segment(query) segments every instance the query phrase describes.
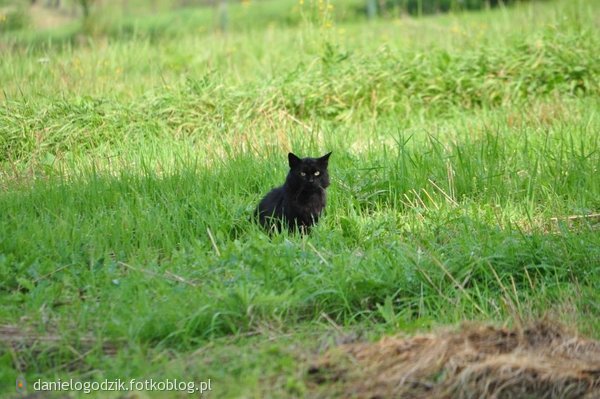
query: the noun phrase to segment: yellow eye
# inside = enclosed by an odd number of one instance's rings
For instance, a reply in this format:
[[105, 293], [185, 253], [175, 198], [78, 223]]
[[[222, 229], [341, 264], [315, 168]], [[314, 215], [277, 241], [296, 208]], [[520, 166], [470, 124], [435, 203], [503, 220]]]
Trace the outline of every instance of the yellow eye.
[[304, 172], [300, 172], [301, 177], [302, 176], [306, 176], [306, 173]]
[[320, 175], [320, 171], [315, 171], [314, 174], [315, 176], [319, 176]]

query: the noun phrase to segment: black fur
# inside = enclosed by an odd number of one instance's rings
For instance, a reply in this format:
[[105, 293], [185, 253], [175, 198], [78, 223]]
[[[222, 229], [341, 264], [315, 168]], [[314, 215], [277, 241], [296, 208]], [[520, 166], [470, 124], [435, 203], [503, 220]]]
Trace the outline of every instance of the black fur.
[[329, 185], [328, 162], [331, 152], [319, 158], [305, 158], [301, 159], [292, 153], [288, 154], [290, 170], [283, 186], [271, 190], [262, 200], [257, 207], [256, 211], [260, 224], [269, 231], [280, 230], [285, 227], [291, 231], [298, 229], [304, 233], [308, 233], [311, 227], [316, 224], [326, 204], [326, 189]]

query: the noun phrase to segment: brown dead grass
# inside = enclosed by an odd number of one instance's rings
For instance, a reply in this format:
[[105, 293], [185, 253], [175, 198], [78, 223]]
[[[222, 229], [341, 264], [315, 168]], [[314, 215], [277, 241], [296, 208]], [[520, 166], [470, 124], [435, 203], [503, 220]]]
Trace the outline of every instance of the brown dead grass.
[[29, 9], [29, 14], [31, 18], [33, 27], [38, 30], [45, 30], [60, 27], [72, 22], [75, 18], [72, 12], [69, 14], [65, 9], [58, 10], [42, 6], [43, 5], [32, 5]]
[[456, 331], [445, 331], [408, 338], [393, 337], [384, 339], [376, 343], [363, 343], [343, 345], [329, 351], [308, 371], [311, 387], [317, 392], [327, 392], [327, 396], [362, 398], [456, 398], [460, 399], [483, 398], [562, 398], [595, 399], [600, 398], [600, 342], [581, 338], [556, 323], [545, 320], [536, 322], [528, 327], [511, 329], [467, 324]]

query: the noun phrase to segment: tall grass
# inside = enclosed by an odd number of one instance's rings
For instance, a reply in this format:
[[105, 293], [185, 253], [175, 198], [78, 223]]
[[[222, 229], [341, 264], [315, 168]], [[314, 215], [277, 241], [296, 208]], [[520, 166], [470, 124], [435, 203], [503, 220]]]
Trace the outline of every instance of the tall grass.
[[[594, 2], [559, 2], [467, 15], [327, 27], [308, 24], [299, 29], [266, 28], [241, 35], [167, 38], [154, 43], [144, 38], [47, 49], [45, 54], [17, 49], [7, 53], [0, 65], [3, 87], [0, 127], [0, 322], [59, 336], [58, 343], [7, 350], [0, 358], [0, 372], [9, 380], [21, 372], [32, 378], [77, 377], [81, 379], [173, 377], [216, 378], [218, 393], [227, 396], [303, 396], [306, 391], [294, 363], [303, 357], [270, 339], [272, 335], [290, 334], [314, 350], [313, 329], [327, 336], [321, 320], [347, 330], [398, 331], [470, 319], [504, 321], [572, 309], [567, 317], [588, 333], [598, 337], [600, 250], [597, 218], [564, 219], [570, 215], [591, 215], [600, 211], [599, 68], [595, 55], [600, 39], [594, 27]], [[332, 150], [330, 170], [332, 181], [325, 218], [309, 237], [284, 234], [268, 237], [249, 218], [262, 194], [285, 179], [286, 151], [309, 156]], [[202, 363], [192, 354], [201, 346], [216, 362]], [[267, 387], [259, 383], [283, 373], [287, 379]], [[106, 343], [121, 348], [116, 355], [107, 354]], [[245, 390], [225, 386], [232, 381], [245, 384]], [[513, 21], [530, 23], [515, 33]], [[96, 344], [90, 348], [81, 343], [90, 335]]]

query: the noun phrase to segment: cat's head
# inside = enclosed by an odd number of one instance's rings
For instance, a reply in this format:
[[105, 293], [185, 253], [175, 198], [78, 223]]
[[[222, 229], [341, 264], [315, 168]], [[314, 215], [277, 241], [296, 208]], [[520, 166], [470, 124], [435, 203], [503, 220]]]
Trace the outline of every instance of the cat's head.
[[329, 186], [328, 163], [331, 152], [319, 158], [300, 158], [291, 152], [288, 155], [290, 170], [288, 177], [295, 185], [298, 185], [304, 188], [320, 188], [324, 189]]

